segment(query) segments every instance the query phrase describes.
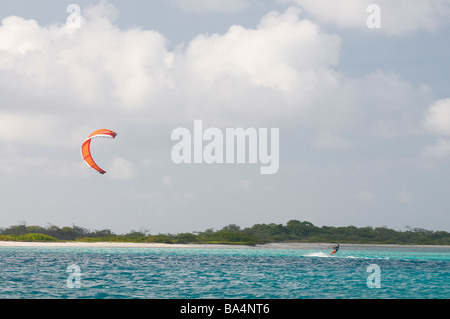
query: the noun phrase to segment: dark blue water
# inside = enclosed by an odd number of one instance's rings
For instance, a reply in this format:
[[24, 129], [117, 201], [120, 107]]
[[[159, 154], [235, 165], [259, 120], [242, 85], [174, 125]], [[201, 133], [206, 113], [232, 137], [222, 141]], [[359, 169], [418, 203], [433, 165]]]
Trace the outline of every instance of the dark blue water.
[[0, 297], [5, 298], [162, 298], [269, 298], [273, 299], [322, 298], [421, 298], [429, 299], [450, 297], [450, 247], [358, 246], [342, 245], [340, 251], [331, 257], [329, 247], [324, 245], [296, 244], [292, 245], [272, 245], [260, 247], [247, 247], [149, 248], [11, 247], [0, 247]]

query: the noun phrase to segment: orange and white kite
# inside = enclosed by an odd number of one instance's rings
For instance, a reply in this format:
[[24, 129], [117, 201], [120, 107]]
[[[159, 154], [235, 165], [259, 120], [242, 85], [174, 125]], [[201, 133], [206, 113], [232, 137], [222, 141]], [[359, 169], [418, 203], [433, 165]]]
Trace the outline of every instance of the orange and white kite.
[[106, 129], [98, 129], [89, 135], [86, 139], [82, 144], [81, 149], [82, 156], [87, 165], [101, 174], [103, 174], [107, 172], [105, 171], [98, 166], [93, 159], [90, 150], [90, 145], [92, 138], [99, 137], [115, 138], [117, 134], [114, 132], [110, 130]]

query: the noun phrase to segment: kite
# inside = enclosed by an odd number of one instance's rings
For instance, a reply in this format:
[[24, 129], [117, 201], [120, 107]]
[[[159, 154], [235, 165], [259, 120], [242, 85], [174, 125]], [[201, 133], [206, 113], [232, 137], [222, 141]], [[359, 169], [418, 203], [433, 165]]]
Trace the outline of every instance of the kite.
[[87, 165], [101, 174], [103, 174], [107, 172], [105, 171], [98, 166], [93, 159], [90, 150], [90, 145], [92, 138], [99, 137], [115, 138], [117, 134], [114, 132], [110, 130], [106, 129], [98, 129], [89, 135], [82, 144], [81, 148], [81, 152], [83, 159], [87, 164]]

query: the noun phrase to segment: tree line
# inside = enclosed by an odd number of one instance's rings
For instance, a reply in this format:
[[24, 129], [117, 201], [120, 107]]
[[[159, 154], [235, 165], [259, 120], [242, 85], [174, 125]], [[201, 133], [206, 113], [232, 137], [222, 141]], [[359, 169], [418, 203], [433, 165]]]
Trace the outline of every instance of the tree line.
[[326, 226], [318, 227], [307, 221], [289, 220], [286, 225], [273, 223], [267, 224], [256, 224], [250, 227], [242, 228], [235, 224], [228, 225], [219, 230], [209, 229], [197, 232], [172, 234], [150, 234], [146, 231], [134, 231], [124, 234], [116, 234], [109, 230], [90, 230], [76, 225], [61, 227], [50, 225], [46, 227], [37, 226], [17, 225], [4, 228], [0, 228], [0, 241], [38, 241], [43, 242], [47, 241], [118, 242], [167, 243], [171, 244], [180, 243], [240, 244], [251, 245], [279, 242], [310, 242], [376, 244], [395, 244], [450, 245], [450, 233], [443, 231], [432, 231], [420, 228], [407, 227], [406, 231], [398, 231], [384, 227], [360, 227], [350, 226], [338, 227]]

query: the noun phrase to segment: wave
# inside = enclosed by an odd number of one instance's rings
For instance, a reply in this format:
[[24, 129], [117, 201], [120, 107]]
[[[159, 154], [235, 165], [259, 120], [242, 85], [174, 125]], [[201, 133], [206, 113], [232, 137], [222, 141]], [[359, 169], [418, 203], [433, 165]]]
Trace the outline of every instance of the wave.
[[323, 252], [311, 252], [313, 253], [309, 253], [303, 256], [306, 257], [319, 257], [326, 258], [333, 257], [329, 254], [327, 254]]
[[334, 254], [336, 255], [330, 255], [329, 253], [319, 252], [312, 252], [304, 255], [302, 256], [305, 257], [311, 257], [330, 258], [337, 258], [356, 259], [389, 259], [389, 257], [378, 257], [360, 256], [355, 256], [351, 255], [345, 256]]

